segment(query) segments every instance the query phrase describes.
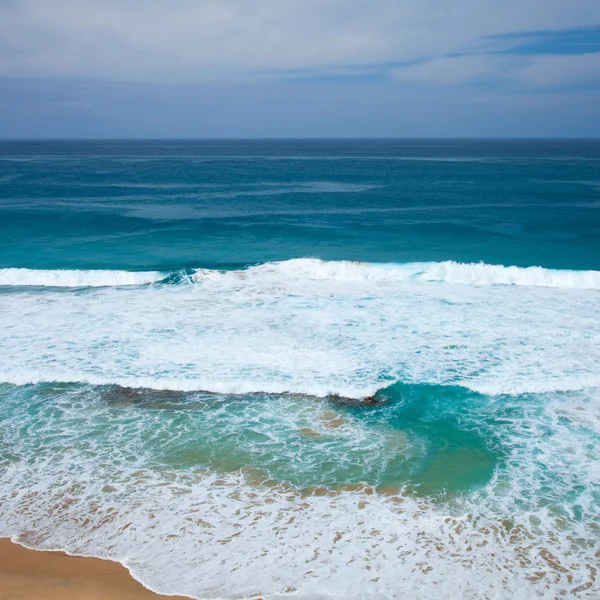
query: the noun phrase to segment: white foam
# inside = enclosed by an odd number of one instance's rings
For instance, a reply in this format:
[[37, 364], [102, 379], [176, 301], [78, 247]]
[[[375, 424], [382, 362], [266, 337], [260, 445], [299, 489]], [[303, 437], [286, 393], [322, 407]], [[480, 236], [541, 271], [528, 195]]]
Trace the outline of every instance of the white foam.
[[534, 376], [530, 381], [525, 381], [520, 377], [511, 377], [507, 373], [507, 378], [502, 381], [493, 379], [486, 382], [484, 378], [479, 380], [462, 382], [464, 386], [474, 391], [491, 396], [500, 395], [541, 394], [552, 392], [566, 392], [582, 390], [590, 390], [600, 388], [600, 374], [596, 373], [576, 375], [561, 374], [555, 378], [548, 377], [537, 381]]
[[506, 285], [559, 288], [567, 289], [600, 290], [600, 271], [579, 271], [546, 269], [541, 267], [530, 267], [522, 268], [513, 266], [491, 265], [480, 263], [463, 264], [451, 261], [423, 265], [423, 271], [416, 277], [425, 281], [442, 281], [453, 283], [476, 285]]
[[136, 272], [112, 270], [43, 270], [19, 268], [0, 269], [0, 286], [29, 286], [52, 287], [94, 287], [139, 285], [157, 282], [163, 280], [166, 274], [158, 272]]
[[461, 385], [492, 394], [515, 394], [534, 391], [583, 389], [598, 384], [600, 355], [597, 333], [600, 309], [596, 293], [591, 290], [522, 285], [450, 285], [444, 281], [425, 281], [415, 267], [376, 267], [348, 262], [326, 263], [308, 259], [263, 265], [236, 272], [198, 271], [195, 285], [90, 288], [77, 294], [47, 291], [44, 295], [26, 291], [0, 294], [0, 348], [0, 380], [19, 384], [57, 380], [185, 390], [203, 390], [227, 393], [288, 392], [324, 396], [332, 394], [360, 398], [396, 381]]
[[[527, 539], [527, 518], [515, 518], [515, 545], [523, 548], [520, 553], [510, 546], [499, 519], [456, 517], [407, 501], [399, 506], [382, 498], [350, 493], [333, 498], [287, 496], [263, 489], [253, 489], [230, 477], [200, 479], [193, 483], [182, 476], [177, 483], [143, 474], [137, 476], [138, 493], [123, 479], [116, 494], [104, 493], [97, 477], [90, 477], [79, 496], [68, 495], [69, 508], [62, 489], [44, 492], [41, 486], [31, 486], [31, 477], [53, 474], [72, 484], [81, 480], [62, 469], [51, 468], [45, 473], [31, 469], [18, 495], [22, 507], [38, 517], [32, 534], [29, 520], [12, 501], [3, 507], [4, 535], [10, 531], [29, 532], [13, 539], [31, 547], [68, 551], [77, 555], [96, 556], [121, 561], [146, 587], [164, 594], [184, 594], [194, 598], [293, 598], [313, 600], [385, 598], [491, 600], [525, 597], [553, 600], [561, 588], [571, 590], [590, 581], [590, 574], [578, 561], [590, 560], [582, 551], [574, 555], [568, 542], [554, 539], [548, 530], [536, 540]], [[561, 550], [571, 559], [559, 561], [566, 573], [551, 569], [539, 553], [545, 548], [553, 556]], [[533, 583], [536, 570], [546, 575], [542, 582]], [[61, 508], [51, 517], [46, 508], [50, 504]], [[592, 584], [590, 594], [580, 596], [592, 599], [598, 588]], [[527, 559], [528, 569], [520, 566]]]
[[267, 278], [350, 281], [405, 281], [442, 282], [480, 286], [491, 285], [509, 285], [529, 287], [600, 290], [600, 271], [583, 271], [555, 270], [538, 267], [524, 267], [493, 265], [482, 263], [460, 263], [453, 261], [422, 263], [390, 264], [378, 264], [347, 261], [325, 261], [317, 259], [293, 259], [287, 261], [267, 263], [240, 271], [218, 271], [199, 269], [195, 275], [197, 281], [213, 280], [220, 277], [231, 278]]
[[126, 376], [96, 376], [85, 371], [64, 371], [45, 369], [34, 371], [29, 370], [19, 371], [0, 371], [0, 382], [19, 386], [44, 383], [81, 383], [100, 386], [113, 385], [129, 388], [140, 388], [164, 391], [175, 391], [188, 392], [201, 391], [220, 394], [239, 395], [259, 393], [272, 394], [284, 394], [289, 393], [320, 397], [339, 396], [351, 399], [361, 399], [375, 394], [380, 387], [376, 384], [367, 384], [361, 387], [353, 386], [314, 384], [307, 383], [296, 386], [283, 381], [251, 380], [217, 380], [209, 378], [180, 378], [153, 376], [140, 377]]
[[[266, 391], [361, 397], [395, 381], [460, 385], [501, 397], [476, 399], [489, 413], [474, 408], [465, 417], [501, 458], [493, 480], [479, 492], [449, 504], [349, 491], [331, 496], [301, 498], [297, 492], [249, 483], [242, 474], [209, 472], [197, 445], [184, 446], [199, 433], [180, 415], [194, 411], [162, 411], [95, 400], [93, 390], [56, 389], [37, 399], [28, 388], [4, 392], [0, 410], [0, 536], [12, 536], [30, 546], [121, 560], [146, 586], [164, 593], [223, 598], [289, 596], [314, 600], [337, 598], [485, 599], [578, 597], [596, 599], [600, 591], [591, 566], [596, 562], [599, 472], [597, 389], [600, 383], [599, 304], [597, 294], [569, 275], [507, 282], [484, 266], [368, 265], [347, 262], [327, 263], [310, 259], [264, 265], [234, 272], [197, 271], [195, 285], [89, 288], [77, 292], [21, 290], [0, 291], [0, 380], [18, 384], [56, 381], [234, 393]], [[357, 420], [334, 431], [356, 438], [381, 439], [367, 456], [378, 465], [387, 438]], [[245, 414], [225, 413], [233, 435], [249, 427]], [[289, 428], [307, 426], [294, 416], [287, 403], [285, 416], [274, 415]], [[570, 389], [568, 394], [540, 398], [516, 395]], [[193, 466], [176, 468], [168, 460], [179, 452]], [[330, 453], [327, 438], [315, 442], [314, 453]], [[293, 442], [277, 453], [277, 461], [290, 460]], [[271, 444], [273, 430], [267, 427], [254, 432]], [[212, 416], [201, 434], [209, 436]]]
[[[481, 492], [445, 503], [398, 493], [388, 497], [356, 491], [303, 497], [293, 488], [252, 483], [240, 472], [224, 474], [201, 468], [170, 468], [162, 461], [193, 433], [194, 414], [141, 409], [130, 406], [110, 407], [90, 390], [36, 395], [23, 403], [17, 394], [0, 405], [4, 426], [0, 449], [15, 459], [0, 464], [0, 536], [9, 536], [26, 546], [120, 560], [146, 586], [164, 594], [185, 594], [195, 598], [281, 598], [292, 595], [304, 600], [387, 598], [493, 600], [527, 597], [549, 600], [562, 596], [596, 599], [600, 590], [595, 573], [598, 509], [593, 490], [600, 480], [598, 449], [587, 428], [599, 417], [596, 402], [582, 395], [545, 402], [509, 403], [506, 413], [487, 404], [470, 417], [481, 422], [491, 413], [503, 417], [494, 424], [495, 443], [501, 443], [505, 466]], [[235, 409], [223, 417], [233, 430], [252, 426], [243, 416], [235, 424]], [[297, 417], [288, 401], [277, 416], [292, 426]], [[359, 418], [355, 425], [366, 436], [378, 434]], [[211, 435], [211, 416], [205, 418], [203, 434]]]
[[[381, 282], [408, 282], [412, 281], [431, 282], [442, 282], [477, 286], [502, 285], [590, 290], [600, 290], [600, 271], [584, 271], [556, 270], [539, 267], [525, 267], [491, 265], [483, 263], [460, 263], [453, 261], [395, 264], [381, 264], [346, 261], [325, 261], [317, 259], [304, 258], [263, 264], [236, 271], [222, 271], [206, 269], [197, 269], [193, 277], [197, 282], [216, 281], [223, 279], [239, 280], [251, 278], [255, 280], [262, 279], [266, 282], [280, 280], [284, 285], [286, 280], [307, 281], [330, 280], [342, 282], [360, 281]], [[112, 270], [45, 270], [18, 268], [0, 269], [0, 286], [96, 287], [138, 285], [157, 282], [165, 279], [168, 274], [159, 272], [139, 272]]]

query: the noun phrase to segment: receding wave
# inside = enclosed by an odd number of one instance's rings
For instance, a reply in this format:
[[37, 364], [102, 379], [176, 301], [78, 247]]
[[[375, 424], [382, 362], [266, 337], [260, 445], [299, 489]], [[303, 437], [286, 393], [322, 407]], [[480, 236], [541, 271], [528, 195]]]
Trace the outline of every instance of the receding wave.
[[135, 272], [115, 270], [43, 270], [19, 268], [0, 269], [0, 286], [28, 286], [51, 287], [105, 287], [139, 285], [157, 282], [165, 279], [165, 274], [158, 272]]
[[596, 492], [599, 483], [597, 434], [586, 424], [597, 421], [598, 407], [580, 395], [553, 402], [524, 400], [497, 404], [451, 390], [403, 387], [399, 401], [377, 411], [356, 411], [288, 398], [259, 402], [193, 404], [186, 410], [166, 410], [163, 402], [140, 406], [135, 397], [72, 391], [10, 390], [0, 405], [3, 427], [0, 448], [5, 459], [0, 470], [0, 535], [37, 549], [53, 549], [121, 561], [148, 588], [166, 594], [185, 594], [193, 598], [293, 598], [303, 600], [386, 598], [492, 600], [527, 597], [540, 599], [600, 597], [597, 569], [598, 514]]
[[317, 382], [311, 383], [306, 382], [287, 384], [283, 381], [253, 380], [212, 380], [207, 378], [144, 376], [139, 377], [127, 376], [97, 376], [87, 373], [66, 372], [54, 373], [47, 371], [0, 372], [0, 383], [10, 384], [19, 386], [43, 384], [79, 384], [99, 386], [117, 386], [125, 388], [180, 392], [202, 392], [227, 395], [241, 395], [254, 394], [283, 395], [287, 394], [320, 398], [337, 397], [353, 400], [361, 400], [375, 395], [379, 390], [378, 384], [352, 385], [337, 383], [329, 386]]
[[[351, 401], [383, 401], [387, 400], [390, 383], [373, 382], [360, 385], [337, 382], [331, 385], [303, 382], [290, 385], [282, 381], [254, 380], [218, 380], [177, 377], [162, 377], [144, 376], [140, 377], [124, 376], [102, 377], [86, 373], [64, 372], [60, 373], [24, 372], [0, 372], [0, 383], [20, 386], [44, 384], [77, 384], [99, 386], [114, 386], [130, 389], [188, 393], [199, 392], [232, 396], [241, 395], [285, 395], [321, 398], [335, 398]], [[600, 389], [600, 375], [583, 375], [581, 376], [566, 376], [534, 382], [521, 381], [517, 382], [484, 382], [464, 380], [454, 383], [440, 384], [445, 387], [461, 388], [489, 396], [516, 396], [524, 394], [541, 394], [555, 392], [569, 392], [590, 389]], [[391, 385], [404, 384], [399, 379]], [[430, 381], [424, 380], [422, 384], [431, 385]]]

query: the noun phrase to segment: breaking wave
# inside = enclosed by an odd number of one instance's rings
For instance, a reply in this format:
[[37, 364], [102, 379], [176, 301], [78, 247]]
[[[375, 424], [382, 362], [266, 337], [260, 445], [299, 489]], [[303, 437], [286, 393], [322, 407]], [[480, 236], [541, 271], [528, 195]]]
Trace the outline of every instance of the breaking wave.
[[556, 270], [539, 267], [524, 267], [493, 265], [482, 263], [460, 263], [453, 261], [394, 264], [378, 264], [347, 261], [328, 261], [304, 258], [263, 264], [238, 271], [219, 271], [200, 269], [195, 272], [194, 279], [199, 282], [208, 282], [217, 278], [244, 278], [273, 277], [314, 280], [357, 281], [394, 281], [441, 282], [472, 285], [505, 285], [575, 289], [600, 289], [600, 271], [582, 271]]
[[302, 382], [290, 384], [280, 380], [217, 380], [208, 378], [144, 376], [140, 377], [130, 376], [97, 376], [83, 372], [53, 372], [49, 370], [0, 372], [0, 383], [10, 384], [18, 386], [45, 384], [86, 384], [96, 386], [118, 386], [122, 388], [171, 392], [202, 392], [227, 395], [247, 395], [256, 394], [279, 395], [288, 394], [320, 398], [337, 397], [352, 400], [361, 400], [375, 395], [379, 390], [378, 384], [353, 385], [342, 382], [335, 382], [329, 386], [323, 383]]
[[[304, 381], [287, 385], [285, 381], [251, 380], [217, 380], [193, 378], [116, 376], [108, 377], [96, 376], [83, 372], [54, 372], [46, 371], [0, 372], [0, 383], [20, 386], [44, 384], [85, 384], [95, 386], [117, 386], [124, 389], [182, 393], [199, 392], [231, 396], [253, 395], [257, 394], [270, 395], [287, 395], [337, 399], [351, 401], [385, 401], [390, 382], [385, 385], [375, 382], [360, 384], [336, 381], [330, 384]], [[526, 381], [510, 382], [495, 381], [485, 382], [463, 380], [455, 386], [489, 396], [516, 396], [526, 394], [538, 394], [600, 389], [600, 375], [577, 376], [549, 378], [538, 383], [531, 383]], [[394, 383], [403, 383], [398, 378]], [[447, 383], [442, 385], [453, 386]]]
[[161, 282], [175, 284], [195, 282], [206, 283], [228, 280], [235, 281], [249, 280], [253, 281], [278, 279], [282, 281], [315, 281], [328, 280], [340, 282], [364, 281], [369, 282], [440, 282], [478, 286], [498, 285], [590, 290], [600, 290], [600, 271], [585, 271], [557, 270], [534, 266], [524, 267], [493, 265], [482, 263], [461, 263], [453, 261], [379, 264], [348, 261], [327, 261], [309, 258], [302, 258], [276, 262], [270, 262], [237, 270], [224, 270], [202, 269], [176, 271], [169, 273], [154, 271], [141, 272], [113, 270], [44, 270], [17, 268], [0, 269], [0, 286], [81, 287], [113, 287], [157, 283]]
[[459, 385], [494, 396], [584, 389], [599, 386], [598, 360], [600, 356], [595, 337], [600, 310], [594, 290], [600, 273], [441, 263], [386, 265], [299, 259], [229, 271], [206, 270], [140, 273], [121, 271], [34, 271], [2, 270], [5, 285], [9, 272], [19, 284], [92, 286], [72, 295], [58, 287], [43, 294], [0, 292], [0, 314], [4, 315], [0, 336], [0, 381], [19, 385], [57, 381], [185, 391], [205, 391], [228, 394], [291, 393], [323, 397], [333, 395], [359, 399], [395, 382]]
[[0, 269], [0, 286], [74, 287], [105, 287], [139, 285], [158, 282], [165, 278], [165, 274], [158, 272], [135, 272], [115, 270], [43, 270], [19, 268]]

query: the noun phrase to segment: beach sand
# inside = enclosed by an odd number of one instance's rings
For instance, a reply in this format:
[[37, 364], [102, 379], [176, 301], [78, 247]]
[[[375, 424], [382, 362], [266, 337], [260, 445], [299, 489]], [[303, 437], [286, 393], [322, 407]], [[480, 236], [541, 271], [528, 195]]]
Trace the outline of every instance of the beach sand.
[[43, 552], [26, 549], [6, 539], [0, 539], [0, 600], [151, 600], [165, 597], [150, 591], [133, 579], [125, 567], [118, 563], [94, 558], [72, 557], [60, 552]]

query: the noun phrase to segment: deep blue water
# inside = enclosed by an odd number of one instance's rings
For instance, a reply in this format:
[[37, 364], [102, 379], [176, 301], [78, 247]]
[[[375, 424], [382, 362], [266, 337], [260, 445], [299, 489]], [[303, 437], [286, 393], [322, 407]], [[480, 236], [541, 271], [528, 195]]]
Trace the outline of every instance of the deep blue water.
[[302, 257], [378, 262], [455, 261], [572, 269], [600, 269], [600, 141], [463, 141], [451, 140], [373, 141], [204, 141], [0, 142], [0, 266], [37, 268], [172, 269], [191, 267], [229, 268], [262, 262]]

